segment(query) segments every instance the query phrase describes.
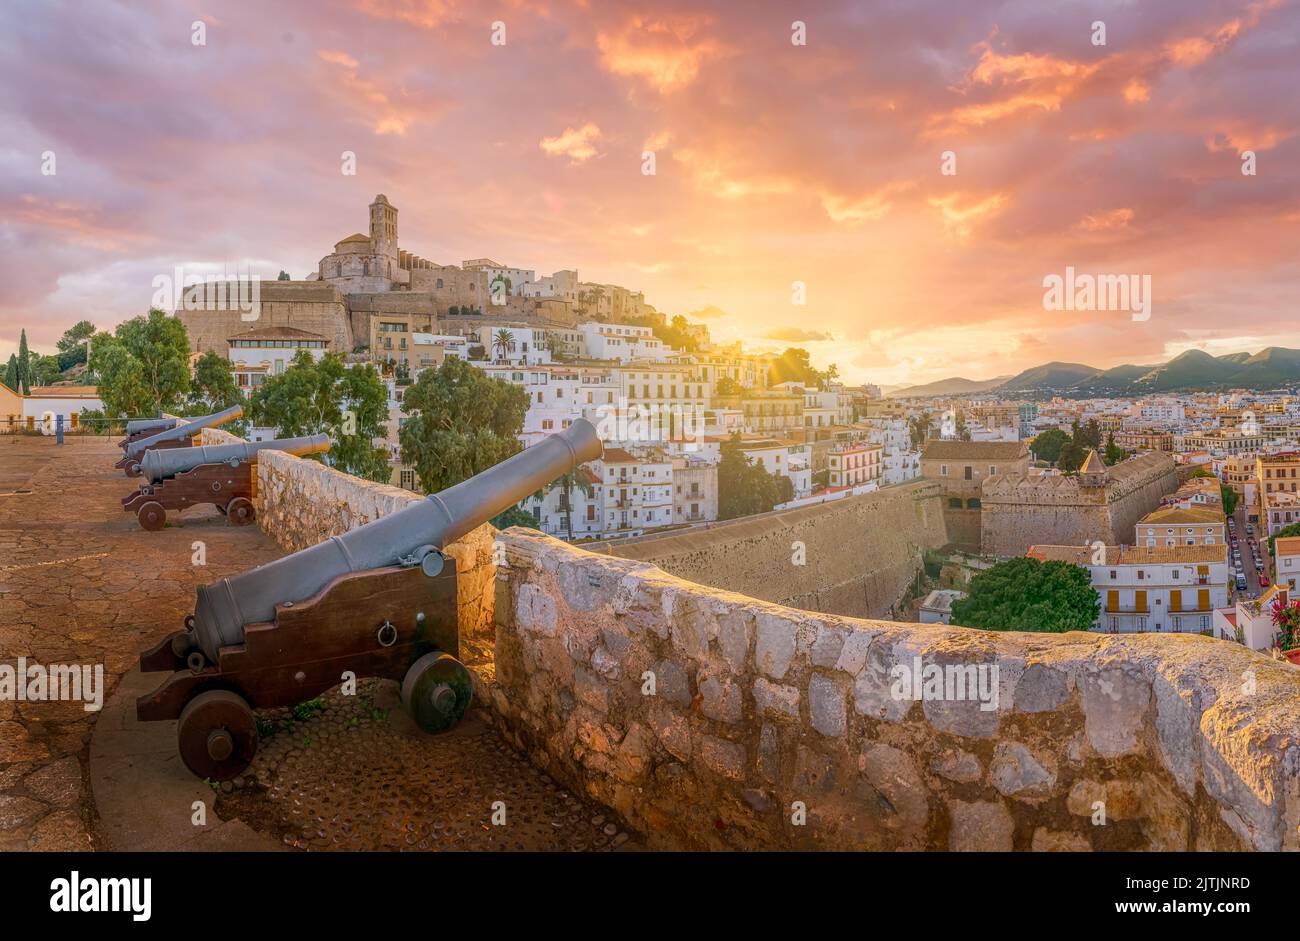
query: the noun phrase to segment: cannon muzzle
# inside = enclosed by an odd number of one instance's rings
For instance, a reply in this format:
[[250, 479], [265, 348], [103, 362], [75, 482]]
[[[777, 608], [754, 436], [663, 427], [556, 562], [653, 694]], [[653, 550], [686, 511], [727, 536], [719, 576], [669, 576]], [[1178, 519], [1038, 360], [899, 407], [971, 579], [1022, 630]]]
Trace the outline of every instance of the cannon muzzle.
[[298, 456], [327, 452], [332, 444], [326, 433], [312, 436], [256, 442], [247, 442], [225, 445], [155, 450], [148, 451], [139, 462], [143, 476], [154, 483], [205, 464], [255, 462], [259, 451], [266, 449], [280, 450]]
[[126, 434], [130, 435], [145, 431], [151, 431], [156, 433], [174, 428], [180, 421], [176, 418], [157, 418], [153, 419], [143, 419], [129, 420], [125, 427]]
[[177, 441], [193, 437], [205, 428], [216, 427], [243, 415], [243, 406], [236, 405], [219, 412], [198, 418], [146, 438], [140, 439], [126, 446], [126, 457], [135, 457], [147, 449], [165, 441]]
[[198, 589], [193, 629], [195, 642], [213, 662], [221, 647], [242, 642], [244, 625], [274, 620], [277, 604], [307, 600], [340, 575], [398, 564], [414, 564], [435, 549], [439, 550], [534, 493], [574, 467], [602, 456], [602, 444], [592, 424], [580, 418], [564, 431], [551, 436], [479, 474], [404, 509], [270, 563]]

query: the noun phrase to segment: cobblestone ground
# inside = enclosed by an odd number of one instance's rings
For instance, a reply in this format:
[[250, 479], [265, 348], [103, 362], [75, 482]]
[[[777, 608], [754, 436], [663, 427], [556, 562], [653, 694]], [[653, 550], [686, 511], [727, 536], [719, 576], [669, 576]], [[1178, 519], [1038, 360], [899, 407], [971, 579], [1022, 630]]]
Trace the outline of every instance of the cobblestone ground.
[[452, 731], [436, 736], [422, 734], [399, 706], [396, 682], [364, 679], [353, 696], [342, 696], [338, 690], [295, 710], [268, 710], [258, 715], [263, 744], [245, 776], [225, 784], [217, 805], [219, 815], [233, 815], [291, 847], [309, 850], [549, 850], [594, 851], [637, 848], [639, 844], [606, 813], [558, 786], [480, 721], [468, 718]]
[[[135, 518], [121, 511], [120, 499], [139, 484], [111, 466], [121, 453], [111, 438], [69, 436], [62, 448], [45, 436], [0, 435], [0, 663], [15, 664], [19, 657], [45, 664], [104, 664], [105, 702], [123, 675], [137, 664], [139, 652], [178, 628], [191, 609], [196, 586], [277, 557], [281, 551], [255, 526], [234, 528], [209, 507], [192, 509], [155, 534], [141, 530]], [[75, 850], [95, 847], [95, 818], [86, 777], [89, 739], [95, 715], [76, 702], [0, 702], [0, 850]], [[195, 540], [204, 543], [207, 566], [192, 565]]]
[[[362, 681], [354, 698], [328, 693], [317, 706], [259, 713], [263, 747], [245, 777], [221, 790], [215, 808], [223, 818], [236, 817], [292, 847], [308, 850], [353, 849], [599, 850], [636, 848], [637, 838], [619, 830], [601, 809], [559, 787], [507, 745], [489, 726], [471, 718], [443, 736], [421, 734], [400, 709], [393, 682]], [[192, 509], [157, 533], [144, 532], [120, 507], [120, 498], [137, 485], [111, 466], [120, 454], [112, 439], [70, 437], [61, 449], [47, 437], [0, 435], [0, 663], [104, 663], [106, 702], [124, 674], [136, 665], [139, 653], [179, 627], [199, 585], [271, 560], [283, 554], [257, 526], [232, 528], [213, 509]], [[96, 847], [96, 817], [87, 780], [88, 746], [95, 715], [78, 703], [0, 701], [0, 850], [86, 850]], [[193, 565], [194, 541], [204, 542], [206, 566]], [[505, 813], [504, 826], [493, 824], [494, 804]]]

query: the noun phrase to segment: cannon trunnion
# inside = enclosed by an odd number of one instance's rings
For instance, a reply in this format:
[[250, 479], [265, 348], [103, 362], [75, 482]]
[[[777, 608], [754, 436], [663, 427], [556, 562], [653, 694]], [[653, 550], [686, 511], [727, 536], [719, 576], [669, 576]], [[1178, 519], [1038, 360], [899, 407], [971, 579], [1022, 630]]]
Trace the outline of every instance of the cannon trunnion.
[[242, 643], [222, 647], [213, 663], [193, 643], [194, 635], [188, 630], [177, 632], [140, 656], [144, 672], [174, 671], [160, 687], [137, 701], [137, 717], [142, 721], [178, 720], [178, 744], [183, 763], [199, 777], [224, 781], [244, 771], [258, 748], [254, 709], [291, 706], [316, 697], [339, 684], [349, 670], [356, 678], [383, 677], [401, 682], [404, 704], [423, 730], [434, 732], [450, 729], [463, 717], [472, 697], [471, 679], [459, 659], [455, 561], [439, 555], [441, 568], [431, 559], [424, 565], [394, 566], [340, 575], [310, 599], [276, 605], [274, 621], [246, 625]]
[[140, 524], [145, 530], [156, 531], [164, 527], [168, 510], [180, 512], [192, 506], [211, 503], [226, 516], [230, 525], [243, 526], [255, 521], [253, 502], [255, 462], [245, 461], [202, 464], [155, 483], [142, 485], [139, 490], [122, 499], [123, 511], [136, 514]]

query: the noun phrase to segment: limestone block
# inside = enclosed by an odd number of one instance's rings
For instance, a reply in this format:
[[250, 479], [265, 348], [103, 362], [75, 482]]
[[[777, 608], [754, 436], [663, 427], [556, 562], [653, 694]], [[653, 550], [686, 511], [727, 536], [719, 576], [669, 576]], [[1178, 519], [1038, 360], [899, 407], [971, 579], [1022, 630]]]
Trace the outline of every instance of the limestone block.
[[796, 623], [790, 619], [785, 618], [763, 611], [756, 615], [756, 658], [758, 669], [773, 679], [779, 680], [783, 678], [788, 670], [796, 648]]
[[823, 735], [830, 737], [839, 737], [844, 735], [846, 730], [846, 714], [845, 693], [836, 682], [824, 675], [815, 673], [811, 676], [808, 689], [810, 720], [814, 728]]
[[762, 677], [758, 677], [754, 683], [753, 691], [757, 710], [761, 716], [778, 716], [797, 719], [799, 715], [800, 692], [796, 687], [771, 683]]
[[1025, 798], [1041, 798], [1049, 796], [1056, 783], [1056, 776], [1041, 764], [1029, 749], [1019, 743], [1003, 741], [995, 746], [993, 759], [990, 765], [990, 782], [1003, 796], [1015, 796]]

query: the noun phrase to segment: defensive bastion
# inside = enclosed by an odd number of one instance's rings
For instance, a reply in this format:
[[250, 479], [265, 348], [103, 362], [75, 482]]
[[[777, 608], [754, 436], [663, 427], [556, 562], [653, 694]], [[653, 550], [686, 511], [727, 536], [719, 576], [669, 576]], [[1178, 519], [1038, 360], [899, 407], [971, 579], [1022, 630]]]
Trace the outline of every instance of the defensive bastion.
[[[600, 800], [657, 847], [772, 849], [1273, 850], [1300, 848], [1300, 670], [1237, 646], [1197, 636], [997, 633], [811, 613], [685, 580], [644, 561], [594, 554], [534, 532], [484, 527], [449, 549], [460, 569], [460, 616], [481, 713], [551, 776]], [[296, 549], [400, 508], [419, 496], [361, 480], [279, 452], [262, 452], [257, 500], [260, 524], [287, 549]], [[911, 668], [919, 659], [929, 666], [996, 669], [997, 709], [982, 709], [980, 701], [921, 701], [893, 696], [894, 668]]]

